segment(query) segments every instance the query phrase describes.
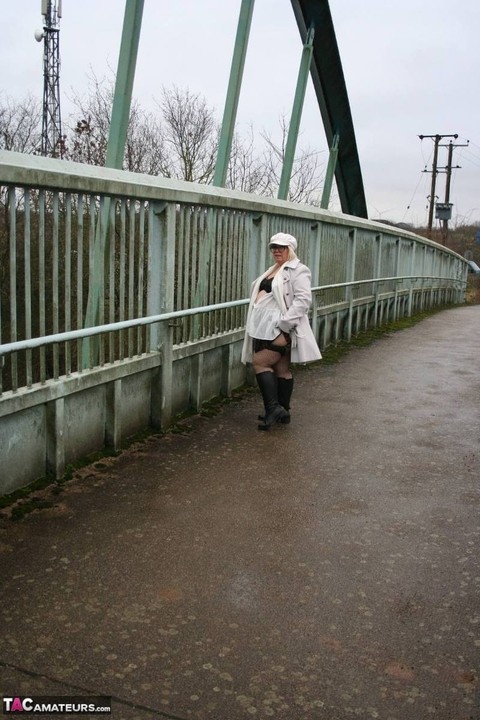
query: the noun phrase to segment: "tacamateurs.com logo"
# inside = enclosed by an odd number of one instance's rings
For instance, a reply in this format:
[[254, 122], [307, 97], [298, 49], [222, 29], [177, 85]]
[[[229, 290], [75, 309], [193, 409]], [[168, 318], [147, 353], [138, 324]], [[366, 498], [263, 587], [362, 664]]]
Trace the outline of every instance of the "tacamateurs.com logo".
[[111, 697], [77, 697], [43, 696], [30, 697], [20, 696], [4, 696], [2, 700], [2, 706], [3, 714], [7, 714], [24, 712], [32, 714], [107, 714], [111, 713]]

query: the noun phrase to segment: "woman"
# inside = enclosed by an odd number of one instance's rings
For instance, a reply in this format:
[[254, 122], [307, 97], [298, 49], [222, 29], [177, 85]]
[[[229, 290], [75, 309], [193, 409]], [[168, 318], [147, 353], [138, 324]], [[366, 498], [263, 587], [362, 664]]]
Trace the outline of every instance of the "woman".
[[272, 236], [269, 245], [275, 263], [252, 284], [250, 303], [247, 318], [245, 338], [242, 354], [242, 363], [252, 362], [257, 382], [261, 392], [265, 408], [262, 424], [257, 427], [261, 430], [268, 430], [276, 422], [289, 423], [290, 419], [289, 409], [293, 386], [293, 380], [289, 362], [304, 363], [322, 359], [308, 320], [308, 313], [311, 303], [311, 271], [296, 257], [297, 241], [291, 234], [279, 233]]

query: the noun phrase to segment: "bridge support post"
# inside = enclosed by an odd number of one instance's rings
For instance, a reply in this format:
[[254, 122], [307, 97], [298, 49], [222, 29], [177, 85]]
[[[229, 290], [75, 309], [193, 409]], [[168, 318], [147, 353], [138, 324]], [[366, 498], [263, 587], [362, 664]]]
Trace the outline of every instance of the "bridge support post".
[[121, 378], [109, 383], [106, 387], [106, 397], [105, 440], [106, 444], [115, 450], [119, 449], [122, 437], [121, 418], [122, 388], [122, 380]]
[[[320, 263], [321, 247], [323, 232], [323, 223], [316, 223], [311, 226], [311, 240], [309, 244], [310, 252], [309, 264], [312, 274], [312, 287], [320, 286]], [[318, 309], [320, 301], [317, 293], [314, 292], [312, 306], [312, 329], [316, 340], [320, 345], [318, 334], [319, 328]]]
[[204, 369], [204, 356], [202, 352], [196, 355], [192, 364], [192, 374], [190, 390], [190, 401], [191, 405], [196, 412], [200, 411], [202, 403], [202, 380]]
[[[402, 246], [402, 242], [401, 238], [397, 238], [396, 245], [395, 270], [395, 277], [398, 277], [400, 273], [400, 261]], [[393, 307], [393, 321], [395, 322], [398, 318], [398, 305], [399, 293], [398, 291], [400, 280], [395, 280], [395, 289]]]
[[[408, 317], [411, 317], [413, 312], [413, 303], [414, 287], [416, 283], [416, 278], [415, 280], [412, 276], [410, 280], [410, 285], [408, 305]], [[414, 242], [410, 242], [410, 262], [409, 266], [410, 268], [409, 275], [413, 276], [415, 269], [415, 260], [416, 246]]]
[[[121, 169], [122, 165], [126, 141], [137, 55], [143, 11], [144, 0], [126, 0], [123, 26], [111, 120], [105, 163], [106, 167]], [[98, 219], [93, 254], [93, 266], [86, 312], [84, 326], [89, 327], [98, 323], [100, 297], [104, 272], [105, 257], [108, 251], [107, 235], [111, 200], [104, 197]], [[85, 342], [83, 352], [83, 368], [90, 367], [90, 343]], [[99, 350], [92, 344], [96, 356]]]
[[332, 144], [330, 149], [329, 158], [326, 171], [320, 206], [323, 209], [328, 209], [330, 200], [332, 187], [337, 163], [339, 143], [339, 134], [335, 133]]
[[[353, 282], [355, 278], [356, 248], [357, 232], [355, 228], [349, 235], [348, 259], [347, 262], [347, 282]], [[353, 310], [353, 286], [346, 287], [346, 299], [348, 303], [348, 308], [346, 336], [347, 341], [351, 341], [352, 332]]]
[[374, 287], [374, 329], [381, 321], [379, 310], [380, 284], [377, 279], [381, 277], [382, 261], [382, 246], [383, 238], [382, 234], [378, 234], [375, 239], [375, 277], [376, 279]]
[[249, 237], [248, 258], [248, 269], [247, 286], [245, 289], [247, 295], [249, 293], [251, 284], [266, 267], [269, 261], [267, 257], [268, 246], [267, 239], [267, 228], [263, 214], [255, 214], [251, 216], [251, 221]]
[[[148, 226], [148, 256], [149, 260], [147, 274], [147, 315], [159, 315], [161, 311], [161, 291], [160, 286], [162, 259], [161, 247], [162, 227], [161, 229], [162, 217], [162, 213], [166, 208], [166, 204], [156, 203], [158, 204], [151, 203], [150, 206]], [[151, 352], [159, 351], [159, 339], [160, 329], [158, 324], [155, 324], [150, 327], [149, 334], [149, 348]]]
[[285, 201], [288, 197], [290, 181], [298, 136], [304, 101], [313, 50], [314, 32], [313, 26], [311, 26], [308, 32], [302, 55], [298, 76], [285, 152], [282, 169], [277, 198]]
[[227, 344], [222, 349], [222, 366], [221, 389], [221, 394], [226, 397], [231, 396], [233, 388], [232, 378], [234, 367], [234, 348], [232, 344]]
[[[207, 295], [209, 284], [209, 277], [211, 273], [212, 253], [212, 248], [215, 243], [216, 215], [213, 208], [208, 208], [204, 220], [199, 246], [198, 269], [196, 284], [194, 291], [193, 302], [193, 306], [209, 305], [210, 301]], [[192, 318], [193, 339], [198, 340], [201, 326], [201, 318], [197, 315]]]
[[241, 86], [254, 4], [254, 0], [242, 0], [233, 56], [223, 118], [213, 183], [214, 186], [225, 187], [228, 166]]
[[[149, 269], [148, 310], [149, 314], [160, 314], [174, 311], [175, 232], [176, 211], [175, 204], [159, 203], [153, 208], [149, 238], [149, 247], [151, 251], [151, 265]], [[161, 352], [161, 366], [152, 383], [151, 418], [152, 425], [163, 430], [169, 426], [172, 415], [173, 349], [173, 334], [174, 328], [171, 323], [164, 322], [151, 327], [150, 348]]]
[[47, 434], [46, 453], [46, 461], [47, 471], [57, 480], [63, 477], [65, 470], [65, 424], [64, 397], [54, 400], [46, 405], [46, 430]]

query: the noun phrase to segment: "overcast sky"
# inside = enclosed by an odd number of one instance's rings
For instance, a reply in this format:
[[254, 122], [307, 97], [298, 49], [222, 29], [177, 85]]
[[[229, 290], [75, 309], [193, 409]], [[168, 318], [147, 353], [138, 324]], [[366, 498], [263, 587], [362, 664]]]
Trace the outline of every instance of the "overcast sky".
[[[471, 143], [454, 149], [453, 164], [462, 166], [452, 174], [453, 223], [480, 222], [480, 0], [401, 0], [329, 0], [349, 95], [370, 217], [426, 225], [431, 176], [433, 140], [419, 140], [418, 134], [458, 134], [457, 144]], [[145, 0], [134, 94], [145, 109], [153, 110], [162, 87], [179, 86], [204, 95], [221, 121], [241, 0]], [[238, 131], [246, 134], [251, 123], [256, 133], [265, 131], [274, 137], [279, 135], [279, 117], [290, 114], [301, 54], [300, 37], [289, 0], [256, 0], [237, 120]], [[124, 14], [124, 0], [64, 0], [60, 37], [62, 114], [64, 119], [70, 110], [68, 97], [87, 90], [89, 73], [101, 78], [116, 69]], [[1, 0], [3, 38], [0, 46], [1, 92], [18, 99], [29, 93], [42, 97], [42, 45], [34, 40], [34, 30], [41, 27], [40, 0]], [[325, 163], [329, 154], [313, 87], [308, 85], [299, 144], [320, 150]], [[440, 202], [444, 200], [445, 174], [438, 175], [437, 190]], [[447, 148], [440, 148], [439, 167], [447, 165]]]

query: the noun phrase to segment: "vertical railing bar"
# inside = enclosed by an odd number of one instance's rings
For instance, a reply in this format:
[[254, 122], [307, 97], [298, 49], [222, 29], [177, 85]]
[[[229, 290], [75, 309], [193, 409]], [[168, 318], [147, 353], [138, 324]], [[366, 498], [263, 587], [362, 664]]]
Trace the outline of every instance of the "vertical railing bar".
[[[230, 290], [229, 299], [234, 299], [236, 287], [236, 279], [238, 259], [238, 251], [240, 236], [239, 217], [239, 213], [235, 210], [233, 214], [233, 222], [234, 230], [232, 234], [231, 260], [230, 269]], [[236, 316], [235, 308], [231, 308], [229, 311], [229, 330], [234, 329]]]
[[[135, 212], [135, 201], [130, 197], [128, 206], [129, 210], [129, 246], [128, 269], [128, 319], [134, 319], [134, 286], [135, 260], [134, 256], [135, 248]], [[133, 354], [133, 331], [131, 328], [128, 332], [128, 357], [131, 358]]]
[[[38, 304], [39, 332], [40, 336], [46, 335], [46, 300], [45, 295], [46, 291], [45, 258], [45, 213], [46, 203], [45, 190], [41, 189], [39, 192], [39, 215], [38, 238]], [[46, 381], [46, 348], [42, 346], [39, 350], [39, 363], [40, 381], [43, 385]]]
[[[27, 340], [32, 337], [32, 306], [31, 283], [32, 279], [31, 264], [31, 195], [29, 189], [25, 189], [24, 194], [24, 296], [25, 308], [24, 315], [25, 321], [24, 336]], [[25, 378], [27, 387], [31, 387], [32, 383], [32, 350], [27, 350], [25, 354]]]
[[[197, 239], [196, 245], [195, 282], [192, 286], [193, 297], [192, 305], [197, 306], [202, 305], [204, 301], [204, 296], [206, 280], [204, 276], [205, 269], [201, 266], [204, 258], [206, 240], [205, 233], [204, 210], [203, 206], [197, 209], [196, 219]], [[205, 318], [197, 316], [192, 319], [192, 323], [194, 335], [194, 339], [197, 340], [203, 336], [203, 330]]]
[[[224, 253], [225, 242], [224, 229], [224, 225], [225, 213], [220, 210], [217, 215], [217, 241], [215, 265], [215, 279], [216, 303], [221, 302], [223, 288], [222, 287], [222, 278], [221, 269], [222, 257]], [[223, 315], [222, 311], [218, 311], [214, 314], [215, 318], [215, 325], [217, 332], [223, 332], [223, 323], [222, 319]]]
[[[237, 293], [239, 281], [242, 238], [243, 215], [240, 211], [236, 213], [237, 227], [237, 234], [235, 252], [235, 261], [233, 267], [232, 290], [233, 294], [232, 299], [238, 296]], [[238, 319], [238, 308], [232, 308], [232, 329], [236, 328]]]
[[[349, 240], [347, 258], [347, 282], [353, 282], [356, 278], [356, 257], [357, 235], [357, 228], [352, 228], [349, 233]], [[348, 304], [347, 328], [346, 335], [347, 342], [351, 340], [352, 332], [353, 310], [353, 306], [354, 292], [352, 286], [348, 286], [345, 290], [345, 300]]]
[[[409, 259], [409, 274], [414, 276], [415, 270], [415, 266], [416, 244], [412, 241], [408, 246], [410, 250]], [[411, 279], [409, 282], [408, 311], [408, 316], [411, 317], [413, 312], [414, 291], [414, 287], [416, 284], [416, 280]]]
[[[243, 216], [243, 234], [241, 260], [241, 271], [239, 279], [239, 289], [238, 287], [239, 297], [245, 297], [244, 293], [248, 294], [246, 279], [248, 271], [248, 259], [249, 261], [248, 253], [250, 246], [250, 237], [252, 229], [250, 214], [245, 212]], [[238, 310], [238, 325], [243, 327], [244, 321], [244, 315], [245, 309], [240, 307]]]
[[[2, 275], [0, 272], [0, 344], [2, 344], [3, 333], [2, 320], [3, 315], [2, 314], [2, 297], [3, 293], [2, 288]], [[2, 357], [0, 360], [0, 400], [3, 394], [3, 378], [4, 364], [4, 360]]]
[[[52, 325], [54, 334], [59, 333], [59, 194], [56, 190], [53, 194], [52, 210], [53, 212], [52, 223]], [[54, 344], [52, 349], [53, 353], [53, 376], [56, 381], [59, 376], [59, 349], [58, 344]]]
[[[243, 297], [243, 290], [245, 283], [245, 268], [247, 261], [246, 250], [248, 246], [248, 238], [250, 231], [250, 219], [247, 213], [243, 211], [242, 216], [242, 241], [240, 245], [237, 292], [237, 297]], [[237, 307], [237, 327], [241, 327], [243, 324], [243, 313], [244, 311], [242, 307]]]
[[[251, 219], [249, 213], [244, 213], [244, 232], [242, 254], [242, 270], [240, 280], [239, 297], [244, 297], [248, 294], [249, 290], [247, 287], [247, 280], [249, 261], [250, 238], [252, 231]], [[240, 326], [243, 326], [246, 318], [245, 313], [246, 308], [239, 308]]]
[[[122, 197], [120, 208], [120, 228], [119, 251], [119, 321], [125, 320], [126, 296], [126, 200]], [[125, 333], [121, 330], [119, 333], [119, 359], [123, 360], [125, 356]]]
[[[235, 210], [232, 214], [232, 241], [229, 258], [230, 260], [228, 276], [229, 287], [228, 288], [228, 299], [230, 300], [234, 299], [235, 278], [235, 273], [236, 257], [238, 249], [238, 214]], [[228, 311], [228, 329], [231, 330], [234, 325], [234, 313], [232, 307]]]
[[[197, 284], [197, 261], [199, 237], [198, 225], [199, 219], [199, 212], [197, 207], [194, 207], [192, 217], [192, 248], [190, 268], [191, 276], [190, 274], [191, 280], [190, 296], [193, 302], [194, 294], [194, 290]], [[192, 341], [197, 338], [194, 337], [195, 323], [194, 319], [192, 319], [190, 325], [190, 335], [189, 339]]]
[[[232, 240], [231, 233], [232, 212], [229, 210], [225, 212], [223, 227], [223, 232], [224, 240], [222, 258], [222, 272], [221, 276], [222, 280], [222, 301], [228, 301], [228, 266], [231, 249], [231, 244]], [[228, 330], [228, 310], [225, 308], [222, 312], [222, 329], [224, 332]]]
[[[10, 234], [9, 242], [10, 252], [10, 285], [9, 289], [10, 293], [10, 342], [14, 342], [18, 339], [17, 334], [17, 258], [16, 235], [16, 189], [12, 187], [8, 190]], [[11, 386], [14, 393], [18, 388], [18, 363], [17, 354], [13, 353], [11, 357]]]
[[[218, 258], [221, 251], [221, 219], [218, 208], [211, 208], [212, 215], [211, 219], [212, 239], [210, 261], [210, 302], [216, 305], [219, 301], [220, 281], [218, 274]], [[218, 314], [217, 311], [212, 311], [209, 315], [210, 334], [215, 334], [219, 332]]]
[[[236, 259], [234, 267], [234, 276], [233, 299], [238, 296], [238, 292], [241, 274], [240, 273], [241, 269], [240, 265], [242, 256], [243, 232], [243, 221], [244, 217], [242, 212], [237, 212], [237, 229], [238, 227], [236, 250]], [[238, 328], [238, 308], [232, 308], [233, 312], [233, 328]]]
[[[95, 242], [96, 220], [96, 211], [97, 199], [94, 195], [90, 196], [89, 209], [89, 218], [88, 255], [88, 287], [87, 298], [92, 291], [91, 285], [93, 281], [94, 273], [94, 256]], [[92, 359], [91, 344], [88, 339], [86, 339], [87, 347], [90, 347], [89, 362], [89, 370], [92, 366]]]
[[[211, 262], [211, 269], [213, 273], [212, 288], [214, 302], [216, 305], [219, 301], [220, 285], [217, 269], [218, 265], [218, 259], [221, 252], [221, 211], [218, 207], [211, 211], [214, 213], [213, 228], [214, 226], [214, 237], [213, 250]], [[218, 313], [212, 311], [211, 316], [212, 327], [214, 333], [219, 333]]]
[[[83, 195], [79, 195], [77, 203], [77, 252], [76, 275], [76, 291], [77, 295], [76, 302], [76, 327], [81, 329], [83, 322], [83, 262], [84, 244], [83, 240], [84, 228], [84, 200]], [[76, 361], [77, 372], [81, 372], [82, 368], [82, 341], [78, 339], [76, 347], [77, 356]]]
[[[171, 240], [165, 230], [167, 224], [168, 210], [168, 203], [151, 201], [148, 206], [148, 227], [147, 240], [148, 244], [147, 253], [148, 257], [147, 276], [147, 290], [146, 309], [147, 315], [158, 314], [163, 312], [165, 308], [166, 281], [171, 279], [172, 285], [171, 306], [173, 309], [175, 303], [174, 296], [174, 277], [169, 279], [165, 271], [165, 249], [164, 244], [166, 235]], [[162, 343], [163, 339], [164, 323], [157, 323], [149, 327], [147, 352], [163, 353]], [[161, 403], [161, 398], [157, 395], [158, 383], [154, 380], [154, 389], [152, 398], [151, 417], [153, 424], [157, 423], [159, 413], [162, 409], [157, 407], [154, 395]], [[174, 223], [176, 228], [176, 209], [173, 203], [173, 213]], [[157, 379], [161, 382], [163, 375], [163, 369]], [[174, 244], [176, 238], [172, 238]], [[175, 257], [175, 248], [173, 253]]]
[[[218, 295], [216, 269], [216, 263], [219, 250], [219, 217], [217, 208], [211, 208], [211, 218], [212, 238], [210, 260], [210, 303], [215, 305], [218, 301], [217, 299]], [[216, 312], [212, 311], [209, 315], [209, 330], [210, 334], [214, 334], [218, 332], [216, 317]]]
[[[108, 242], [107, 229], [106, 224], [108, 224], [110, 199], [103, 195], [100, 198], [99, 209], [97, 218], [97, 222], [100, 228], [100, 232], [99, 236], [106, 242]], [[104, 267], [103, 272], [100, 274], [98, 282], [98, 322], [104, 325], [105, 315], [105, 296], [106, 274], [107, 269]], [[98, 336], [98, 362], [101, 368], [105, 362], [105, 345], [106, 339], [105, 335]], [[106, 251], [104, 257], [109, 257]]]
[[[155, 311], [154, 299], [158, 294], [158, 288], [155, 281], [158, 274], [155, 264], [156, 257], [155, 250], [155, 246], [153, 201], [148, 202], [147, 221], [147, 264], [146, 269], [147, 275], [146, 284], [146, 312], [148, 316]], [[156, 337], [158, 334], [157, 328], [146, 327], [146, 352], [153, 352], [157, 350], [156, 342]]]
[[[150, 200], [146, 203], [145, 218], [146, 225], [145, 240], [146, 244], [145, 257], [145, 271], [146, 275], [145, 280], [145, 312], [149, 315], [150, 300], [149, 302], [150, 286], [150, 268], [152, 264], [152, 258], [151, 254], [152, 250], [152, 245], [150, 238], [153, 216], [152, 206], [154, 201]], [[152, 331], [153, 329], [150, 325], [145, 328], [145, 335], [144, 339], [145, 345], [145, 353], [152, 353]]]
[[[230, 265], [232, 261], [232, 246], [234, 242], [233, 230], [233, 211], [230, 209], [226, 215], [225, 232], [225, 240], [226, 240], [223, 259], [223, 269], [222, 276], [223, 280], [224, 298], [226, 302], [230, 300], [230, 284], [229, 280], [230, 272]], [[228, 308], [223, 311], [224, 332], [229, 329], [230, 315]]]
[[[72, 325], [71, 302], [72, 296], [72, 200], [71, 193], [65, 193], [65, 261], [64, 265], [65, 269], [64, 298], [65, 298], [64, 315], [64, 330], [67, 331], [71, 329]], [[65, 373], [68, 377], [71, 373], [71, 346], [69, 341], [65, 345]]]
[[[115, 269], [115, 263], [116, 249], [115, 244], [116, 226], [116, 211], [117, 205], [115, 201], [111, 201], [109, 209], [109, 276], [108, 299], [108, 315], [110, 323], [115, 321], [116, 292]], [[108, 362], [113, 363], [115, 359], [115, 342], [117, 338], [115, 333], [108, 333]]]
[[[175, 276], [175, 296], [174, 300], [176, 309], [182, 308], [183, 286], [183, 273], [185, 238], [185, 226], [184, 209], [181, 205], [177, 208], [176, 215], [176, 224], [177, 230]], [[183, 335], [185, 325], [183, 321], [174, 333], [174, 344], [183, 342]]]
[[[209, 241], [209, 236], [208, 209], [202, 208], [200, 214], [200, 231], [199, 236], [200, 240], [199, 249], [199, 268], [197, 285], [200, 284], [199, 305], [203, 305], [208, 303], [207, 299], [208, 295], [208, 276], [204, 262], [208, 263], [209, 258], [207, 256]], [[199, 319], [200, 321], [198, 324], [200, 335], [199, 337], [204, 337], [206, 334], [206, 329], [208, 321], [208, 313], [202, 313]]]
[[[139, 217], [138, 252], [138, 272], [137, 311], [137, 317], [142, 317], [143, 313], [144, 274], [144, 264], [145, 220], [145, 209], [144, 202], [140, 200]], [[142, 355], [142, 337], [143, 331], [142, 326], [139, 326], [137, 330], [137, 355]]]
[[[215, 260], [216, 256], [218, 239], [217, 238], [217, 210], [214, 208], [209, 208], [208, 212], [209, 220], [209, 232], [211, 236], [209, 245], [210, 249], [209, 266], [209, 287], [208, 304], [214, 304], [215, 302], [216, 291], [215, 286]], [[211, 335], [215, 333], [215, 312], [210, 312], [208, 315], [208, 334]]]
[[[191, 220], [192, 208], [189, 206], [184, 206], [183, 210], [185, 222], [184, 232], [185, 234], [185, 259], [183, 273], [183, 302], [182, 309], [189, 307], [189, 290], [191, 259]], [[185, 318], [184, 323], [184, 331], [182, 337], [183, 342], [187, 342], [190, 336], [191, 322], [191, 318]]]
[[[235, 257], [237, 245], [237, 224], [238, 217], [235, 211], [233, 211], [231, 217], [231, 231], [230, 238], [231, 236], [230, 250], [228, 259], [227, 278], [227, 292], [228, 300], [233, 299], [234, 277], [234, 271]], [[232, 330], [233, 320], [233, 313], [231, 307], [228, 311], [228, 330]]]
[[424, 278], [425, 276], [425, 253], [426, 247], [424, 244], [422, 247], [422, 268], [421, 270], [422, 280], [420, 288], [420, 310], [423, 311], [424, 305], [424, 298], [425, 292], [424, 294], [425, 282]]
[[[225, 256], [225, 267], [224, 284], [225, 300], [227, 301], [231, 299], [231, 284], [230, 280], [231, 272], [231, 264], [233, 261], [232, 254], [235, 240], [234, 235], [234, 212], [232, 209], [228, 214], [227, 219], [226, 238], [227, 242]], [[230, 328], [230, 310], [225, 308], [224, 317], [225, 329], [227, 332]]]

